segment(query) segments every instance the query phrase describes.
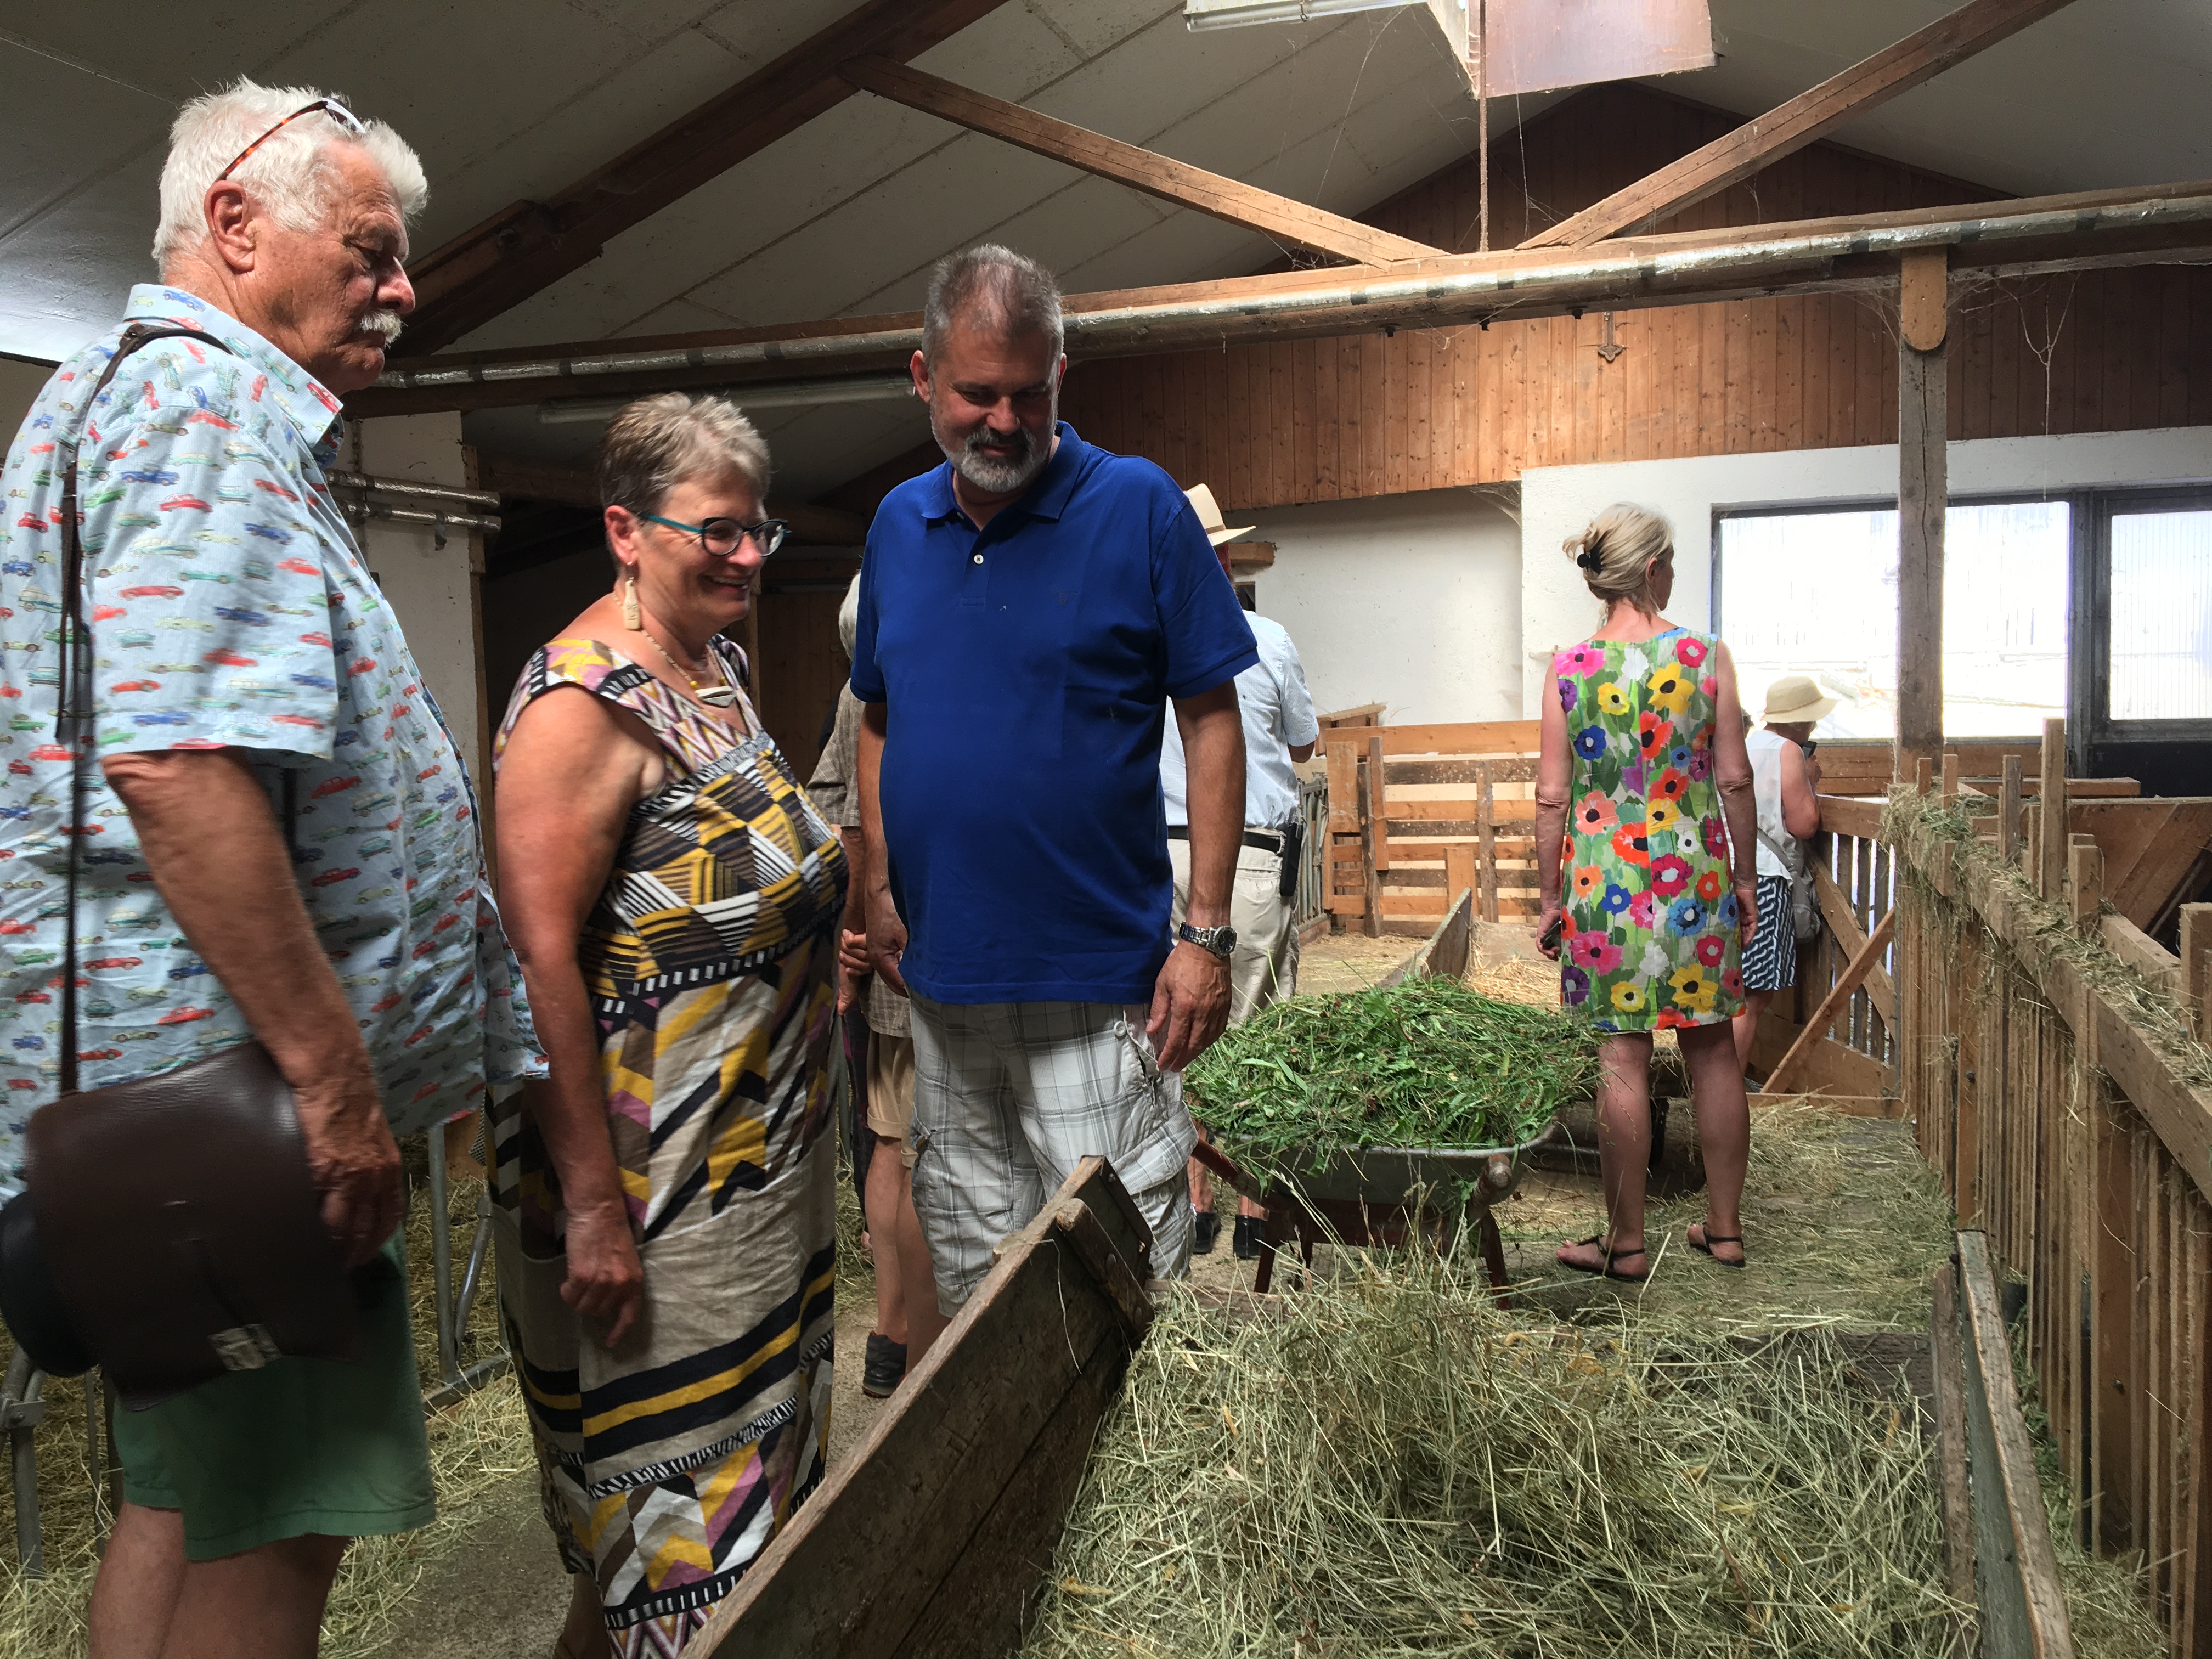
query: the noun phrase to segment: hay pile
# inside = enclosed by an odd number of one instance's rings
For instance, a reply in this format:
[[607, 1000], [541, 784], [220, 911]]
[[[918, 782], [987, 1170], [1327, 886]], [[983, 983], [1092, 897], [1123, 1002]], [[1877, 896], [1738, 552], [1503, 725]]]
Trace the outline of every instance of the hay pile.
[[1891, 1378], [1860, 1376], [1831, 1330], [1799, 1331], [1759, 1344], [1624, 1324], [1607, 1329], [1520, 1323], [1494, 1309], [1468, 1263], [1418, 1257], [1383, 1265], [1372, 1257], [1283, 1303], [1285, 1317], [1232, 1325], [1179, 1291], [1134, 1363], [1127, 1396], [1102, 1432], [1025, 1656], [1931, 1656], [1960, 1653], [1960, 1609], [1942, 1590], [1941, 1516], [1919, 1419]]
[[1538, 1133], [1564, 1104], [1589, 1097], [1596, 1076], [1595, 1039], [1584, 1028], [1554, 1011], [1493, 999], [1455, 979], [1427, 978], [1348, 994], [1297, 997], [1273, 1006], [1219, 1039], [1184, 1074], [1190, 1109], [1236, 1153], [1265, 1167], [1297, 1151], [1364, 1146], [1479, 1148], [1520, 1143]]

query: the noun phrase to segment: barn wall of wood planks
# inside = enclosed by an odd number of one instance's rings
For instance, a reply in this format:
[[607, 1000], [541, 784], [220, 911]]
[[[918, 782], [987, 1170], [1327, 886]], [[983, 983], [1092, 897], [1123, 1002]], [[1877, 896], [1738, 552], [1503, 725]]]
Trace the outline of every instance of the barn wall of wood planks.
[[[1605, 362], [1606, 319], [1599, 314], [1291, 343], [1077, 363], [1068, 376], [1062, 411], [1091, 441], [1153, 459], [1186, 485], [1206, 481], [1228, 511], [1508, 481], [1530, 467], [1895, 442], [1897, 402], [1893, 301], [1839, 294], [1620, 312], [1612, 320], [1621, 356]], [[1952, 439], [2123, 430], [2212, 422], [2212, 273], [2182, 266], [2147, 266], [1965, 286], [1954, 294], [1948, 364]], [[1498, 140], [1492, 155], [1493, 246], [1508, 246], [1734, 128], [1736, 118], [1625, 82], [1587, 90]], [[1685, 230], [1992, 199], [2002, 193], [1824, 144], [1800, 152], [1658, 228]], [[1474, 245], [1476, 166], [1469, 159], [1362, 216], [1370, 222], [1457, 252]]]
[[2140, 1552], [2148, 1595], [2181, 1656], [2212, 1656], [2212, 1466], [2206, 1462], [2212, 1415], [2212, 1057], [2203, 1050], [2205, 945], [2212, 943], [2212, 906], [2184, 919], [2184, 949], [2196, 971], [2137, 936], [2135, 981], [2107, 948], [2116, 917], [2101, 915], [2101, 857], [2087, 835], [2064, 841], [2066, 792], [2042, 790], [2027, 811], [2043, 827], [2021, 867], [1916, 811], [1893, 849], [1899, 870], [1897, 981], [1900, 1080], [1923, 1154], [1942, 1174], [1964, 1227], [1984, 1229], [2001, 1267], [2027, 1281], [2027, 1344], [2082, 1542], [2106, 1553]]

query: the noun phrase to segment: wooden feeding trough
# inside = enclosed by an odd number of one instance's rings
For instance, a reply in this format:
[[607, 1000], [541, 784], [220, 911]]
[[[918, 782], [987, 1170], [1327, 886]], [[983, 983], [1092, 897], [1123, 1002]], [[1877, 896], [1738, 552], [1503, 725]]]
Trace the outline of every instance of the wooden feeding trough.
[[1046, 1577], [1099, 1422], [1119, 1392], [1130, 1356], [1151, 1322], [1151, 1232], [1104, 1158], [1087, 1158], [1030, 1224], [1004, 1242], [994, 1267], [848, 1459], [831, 1474], [684, 1650], [693, 1659], [960, 1659], [1008, 1653], [1018, 1646], [1028, 1604]]

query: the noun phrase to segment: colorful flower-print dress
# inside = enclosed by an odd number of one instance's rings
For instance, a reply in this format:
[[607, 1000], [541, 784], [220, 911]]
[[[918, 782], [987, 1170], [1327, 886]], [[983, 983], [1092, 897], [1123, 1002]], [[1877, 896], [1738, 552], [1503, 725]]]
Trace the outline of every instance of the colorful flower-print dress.
[[1713, 775], [1716, 683], [1711, 672], [1715, 638], [1676, 629], [1644, 642], [1589, 641], [1558, 653], [1553, 663], [1572, 750], [1568, 853], [1564, 871], [1561, 999], [1601, 1031], [1626, 1033], [1717, 1023], [1741, 1008], [1738, 907], [1730, 879], [1730, 850]]

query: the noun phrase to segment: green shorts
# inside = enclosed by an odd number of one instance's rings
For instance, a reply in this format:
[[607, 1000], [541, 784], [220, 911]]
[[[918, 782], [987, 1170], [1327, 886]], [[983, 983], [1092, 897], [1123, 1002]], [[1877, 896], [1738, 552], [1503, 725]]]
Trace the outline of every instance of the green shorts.
[[435, 1515], [421, 1389], [415, 1364], [402, 1245], [397, 1235], [384, 1249], [398, 1273], [383, 1281], [362, 1316], [362, 1356], [349, 1362], [286, 1358], [258, 1370], [233, 1372], [143, 1412], [117, 1410], [113, 1434], [127, 1501], [148, 1508], [183, 1511], [187, 1559], [207, 1561], [303, 1534], [352, 1537], [403, 1532], [428, 1523]]

